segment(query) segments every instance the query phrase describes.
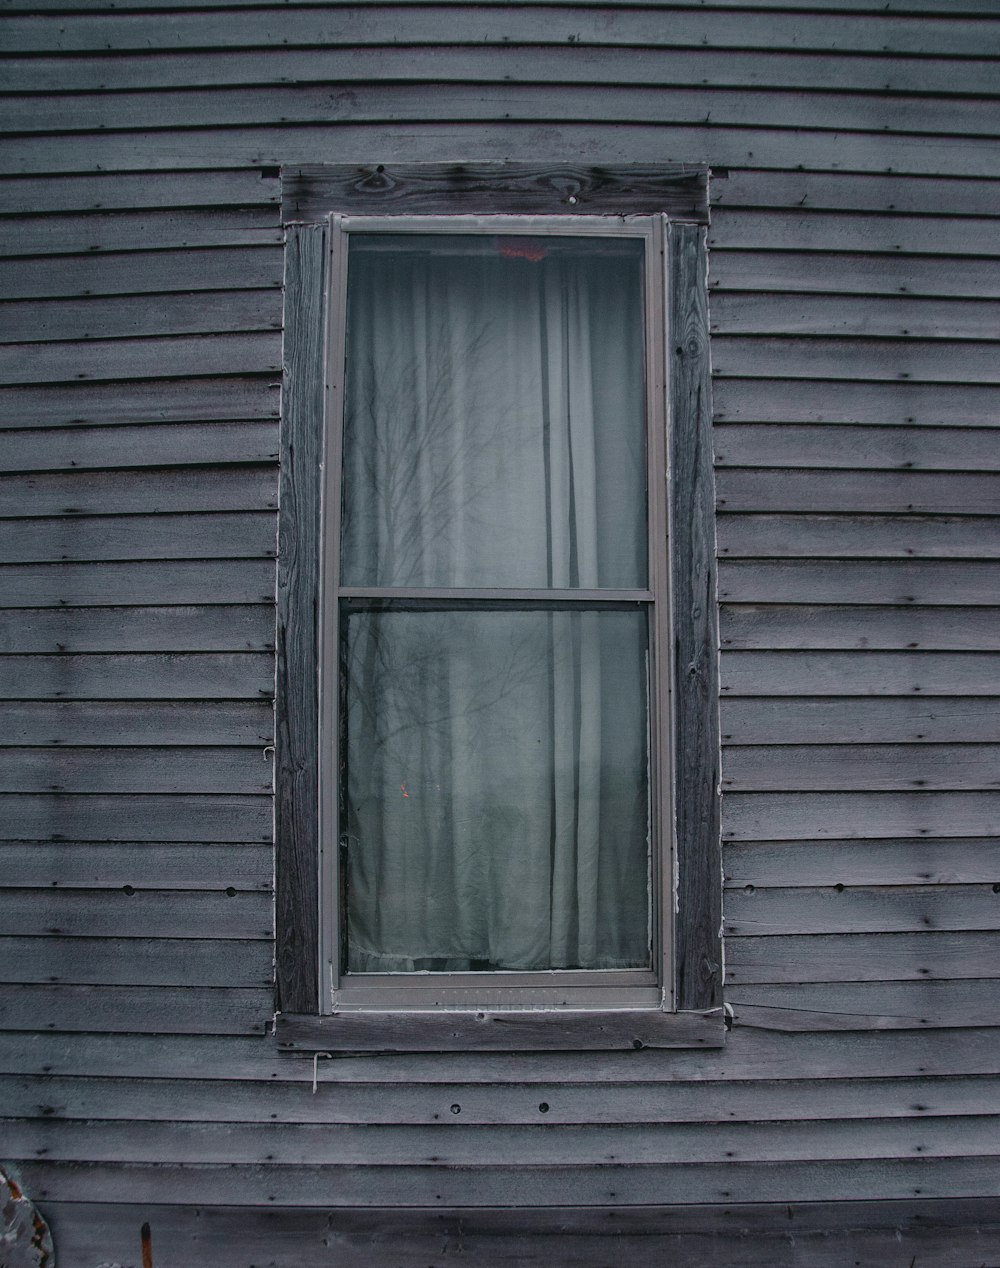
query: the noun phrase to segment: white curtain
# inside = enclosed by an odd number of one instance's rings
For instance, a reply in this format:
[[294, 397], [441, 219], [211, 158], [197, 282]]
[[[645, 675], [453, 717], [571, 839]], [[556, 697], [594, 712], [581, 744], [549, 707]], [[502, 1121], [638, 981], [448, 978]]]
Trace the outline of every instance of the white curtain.
[[[500, 607], [417, 610], [398, 600], [377, 611], [362, 607], [349, 615], [344, 656], [348, 966], [356, 971], [637, 966], [648, 962], [648, 830], [645, 614], [640, 611]], [[642, 328], [639, 254], [631, 244], [524, 239], [371, 237], [351, 252], [349, 282], [342, 572], [345, 585], [418, 587], [626, 588], [646, 585]]]

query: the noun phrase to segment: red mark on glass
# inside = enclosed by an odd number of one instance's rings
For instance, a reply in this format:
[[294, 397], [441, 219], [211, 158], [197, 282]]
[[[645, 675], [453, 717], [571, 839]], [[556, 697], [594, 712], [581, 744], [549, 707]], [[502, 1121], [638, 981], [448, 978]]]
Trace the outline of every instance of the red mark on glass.
[[404, 781], [401, 785], [401, 791], [404, 798], [409, 798], [410, 795], [406, 789], [406, 784]]
[[505, 258], [512, 259], [522, 259], [537, 263], [546, 257], [546, 247], [536, 240], [517, 237], [519, 238], [497, 238], [497, 247], [500, 255]]

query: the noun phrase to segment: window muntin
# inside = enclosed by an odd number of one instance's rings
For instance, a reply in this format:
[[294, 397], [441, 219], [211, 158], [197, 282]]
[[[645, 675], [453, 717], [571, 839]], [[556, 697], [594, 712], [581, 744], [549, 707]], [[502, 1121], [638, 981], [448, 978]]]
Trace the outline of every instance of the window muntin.
[[[487, 974], [492, 1006], [545, 995], [545, 1002], [571, 1004], [607, 987], [602, 1003], [669, 1003], [668, 856], [665, 757], [654, 743], [666, 713], [666, 604], [663, 484], [662, 223], [646, 216], [631, 221], [485, 218], [454, 220], [335, 221], [332, 365], [346, 367], [346, 387], [336, 382], [326, 512], [326, 599], [323, 660], [327, 685], [339, 660], [339, 693], [324, 687], [326, 769], [341, 772], [336, 799], [324, 779], [324, 806], [341, 848], [325, 850], [325, 950], [336, 1006], [386, 997], [387, 985], [400, 1000], [429, 973], [435, 1003], [478, 1001]], [[483, 711], [478, 702], [506, 664], [509, 690]], [[529, 802], [499, 791], [525, 781], [537, 787]], [[530, 744], [547, 752], [532, 770]]]

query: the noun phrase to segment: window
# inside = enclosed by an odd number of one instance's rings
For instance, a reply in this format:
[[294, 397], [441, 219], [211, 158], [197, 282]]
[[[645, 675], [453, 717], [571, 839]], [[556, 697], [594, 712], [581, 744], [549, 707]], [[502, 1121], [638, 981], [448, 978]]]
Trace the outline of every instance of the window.
[[535, 172], [503, 166], [472, 169], [312, 170], [286, 176], [288, 247], [280, 550], [277, 811], [279, 1040], [284, 1048], [632, 1047], [721, 1042], [715, 639], [703, 236], [697, 221], [704, 218], [704, 177], [690, 172]]

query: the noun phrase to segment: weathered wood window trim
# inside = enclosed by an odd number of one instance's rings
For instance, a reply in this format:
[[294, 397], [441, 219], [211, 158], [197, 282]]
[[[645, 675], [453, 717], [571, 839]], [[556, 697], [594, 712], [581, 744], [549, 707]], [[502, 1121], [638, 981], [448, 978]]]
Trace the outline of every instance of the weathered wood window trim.
[[[722, 1009], [718, 693], [706, 270], [707, 174], [686, 167], [602, 170], [491, 165], [297, 169], [283, 173], [283, 206], [287, 235], [285, 289], [286, 295], [278, 578], [278, 699], [276, 775], [277, 968], [277, 1038], [281, 1050], [596, 1049], [720, 1045], [724, 1040]], [[327, 404], [326, 366], [329, 262], [328, 218], [331, 213], [350, 215], [664, 215], [670, 284], [665, 323], [668, 354], [668, 519], [672, 657], [672, 708], [662, 773], [672, 781], [676, 881], [671, 955], [673, 1008], [520, 1008], [480, 1011], [366, 1008], [329, 1014], [321, 966], [320, 887], [319, 660], [321, 502]]]

